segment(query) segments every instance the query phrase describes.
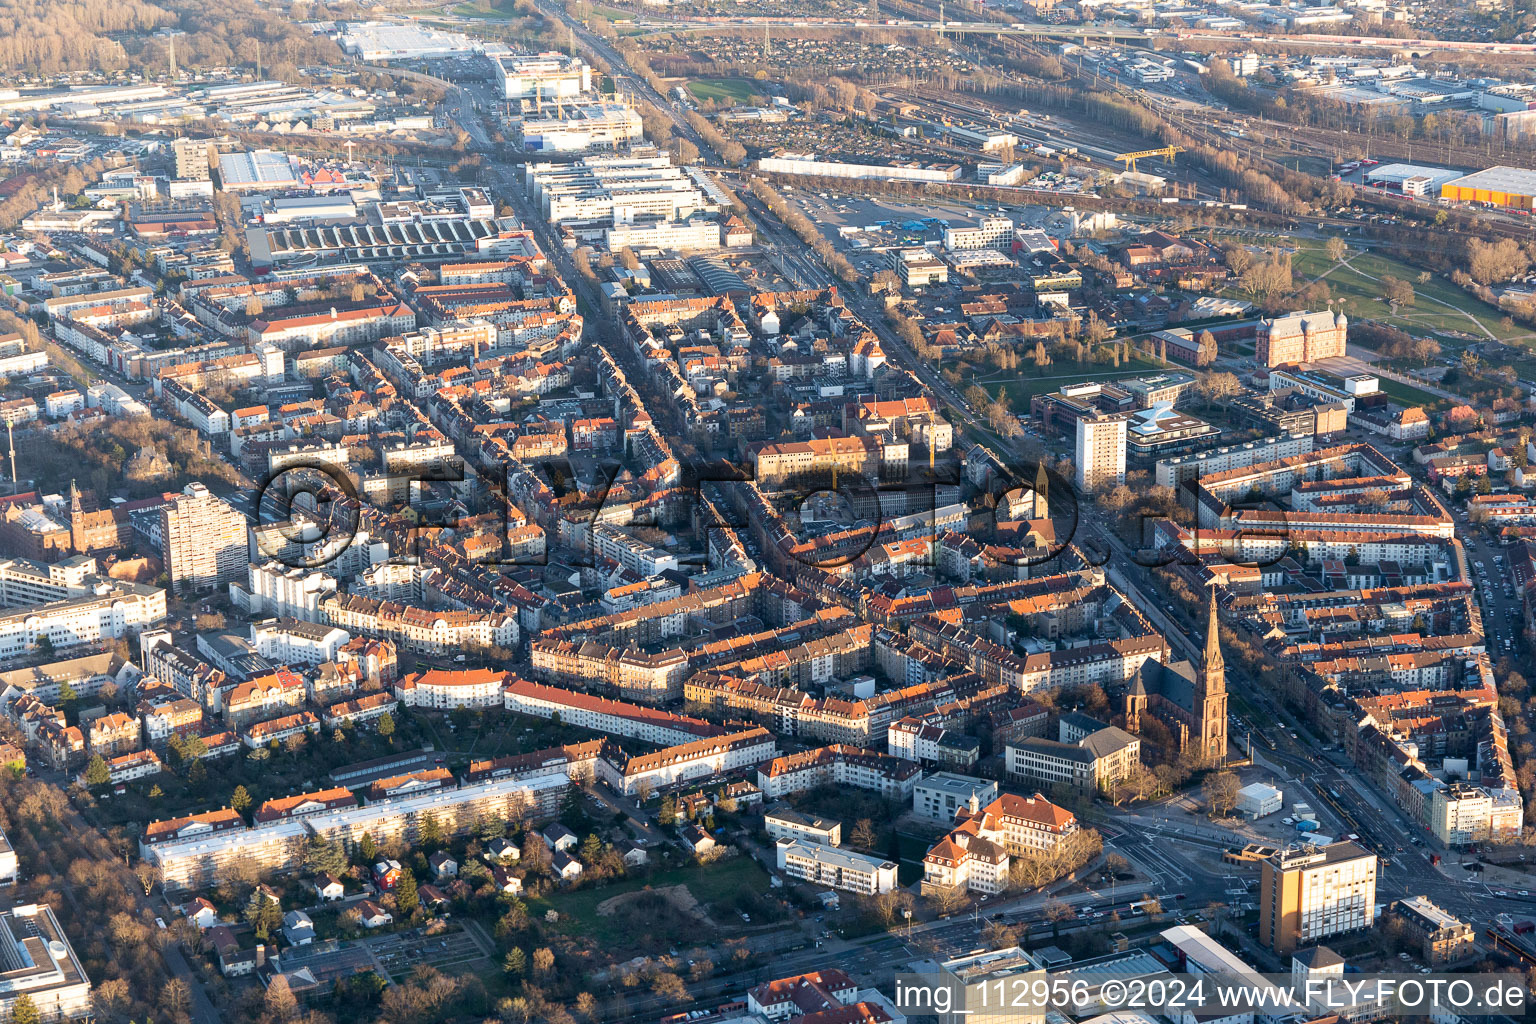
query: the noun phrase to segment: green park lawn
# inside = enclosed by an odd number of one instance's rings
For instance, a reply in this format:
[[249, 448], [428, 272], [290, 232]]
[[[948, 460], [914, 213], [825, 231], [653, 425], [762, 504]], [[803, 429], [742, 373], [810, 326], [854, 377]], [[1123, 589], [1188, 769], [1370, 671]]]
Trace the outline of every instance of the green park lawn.
[[[1354, 250], [1344, 264], [1333, 265], [1319, 244], [1308, 244], [1297, 249], [1292, 266], [1298, 281], [1324, 276], [1336, 299], [1342, 300], [1344, 311], [1352, 318], [1373, 319], [1418, 335], [1433, 336], [1448, 354], [1462, 349], [1467, 342], [1440, 332], [1470, 335], [1482, 341], [1490, 335], [1504, 341], [1527, 337], [1527, 330], [1518, 326], [1510, 330], [1501, 325], [1504, 313], [1435, 275], [1423, 283], [1418, 282], [1419, 269], [1379, 253]], [[1417, 295], [1412, 307], [1400, 308], [1395, 315], [1382, 297], [1381, 277], [1394, 276], [1411, 284]]]

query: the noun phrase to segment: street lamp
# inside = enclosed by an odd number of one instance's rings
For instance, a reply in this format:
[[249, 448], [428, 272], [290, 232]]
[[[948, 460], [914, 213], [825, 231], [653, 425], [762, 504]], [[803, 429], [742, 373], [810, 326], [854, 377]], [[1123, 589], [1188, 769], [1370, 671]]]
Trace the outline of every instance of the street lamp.
[[911, 925], [911, 920], [912, 914], [909, 908], [902, 908], [902, 914], [906, 922], [906, 931], [907, 937], [910, 937]]

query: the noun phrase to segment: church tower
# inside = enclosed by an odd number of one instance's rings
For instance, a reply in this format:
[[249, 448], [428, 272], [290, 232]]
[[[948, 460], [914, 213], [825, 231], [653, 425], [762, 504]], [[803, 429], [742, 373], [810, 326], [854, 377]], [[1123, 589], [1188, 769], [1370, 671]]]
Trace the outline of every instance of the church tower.
[[1193, 701], [1200, 741], [1200, 755], [1206, 759], [1225, 760], [1227, 748], [1227, 700], [1224, 661], [1220, 646], [1215, 586], [1210, 591], [1207, 633], [1202, 663], [1196, 674]]
[[82, 497], [75, 480], [72, 478], [70, 488], [69, 522], [71, 534], [71, 547], [77, 553], [85, 553], [87, 542]]
[[1139, 734], [1143, 715], [1147, 712], [1149, 696], [1141, 674], [1138, 672], [1126, 694], [1123, 703], [1124, 727], [1127, 732]]
[[1042, 460], [1037, 467], [1037, 472], [1034, 484], [1034, 520], [1050, 519], [1048, 492], [1048, 477], [1044, 463]]

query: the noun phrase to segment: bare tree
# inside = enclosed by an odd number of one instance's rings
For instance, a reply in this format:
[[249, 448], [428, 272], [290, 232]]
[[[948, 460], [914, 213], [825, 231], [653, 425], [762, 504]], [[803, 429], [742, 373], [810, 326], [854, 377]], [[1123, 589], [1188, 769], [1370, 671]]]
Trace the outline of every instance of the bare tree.
[[957, 884], [949, 886], [933, 886], [928, 888], [924, 895], [929, 904], [940, 917], [947, 917], [963, 906], [965, 899], [965, 889]]

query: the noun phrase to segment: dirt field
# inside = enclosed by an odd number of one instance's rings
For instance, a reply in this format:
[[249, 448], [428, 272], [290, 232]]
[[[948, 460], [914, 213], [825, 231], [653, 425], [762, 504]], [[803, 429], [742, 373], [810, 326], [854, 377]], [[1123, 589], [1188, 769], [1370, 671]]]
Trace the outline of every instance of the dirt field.
[[648, 896], [659, 896], [667, 900], [674, 908], [683, 913], [703, 917], [697, 901], [686, 885], [679, 884], [655, 889], [645, 889], [624, 893], [610, 898], [598, 904], [595, 909], [596, 913], [601, 916], [612, 916], [617, 913], [627, 904]]

